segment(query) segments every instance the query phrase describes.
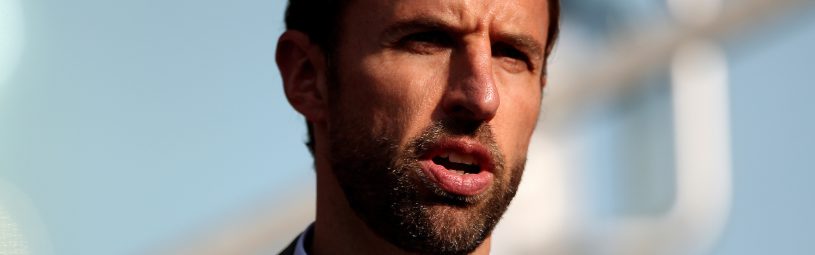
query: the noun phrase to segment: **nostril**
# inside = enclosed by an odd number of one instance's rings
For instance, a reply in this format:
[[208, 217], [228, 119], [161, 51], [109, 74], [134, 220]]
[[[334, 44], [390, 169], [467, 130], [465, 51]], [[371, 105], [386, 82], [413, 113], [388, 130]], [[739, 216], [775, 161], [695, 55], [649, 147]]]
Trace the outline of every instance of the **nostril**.
[[460, 105], [456, 105], [452, 107], [451, 106], [450, 112], [456, 114], [460, 114], [469, 112], [469, 110], [464, 107]]
[[446, 110], [447, 115], [455, 119], [462, 120], [479, 120], [478, 114], [471, 109], [466, 105], [459, 103], [449, 104]]
[[492, 118], [494, 111], [477, 102], [470, 100], [469, 101], [465, 99], [460, 101], [448, 102], [445, 108], [446, 113], [451, 117], [461, 120], [468, 120], [481, 122], [482, 121], [486, 121]]

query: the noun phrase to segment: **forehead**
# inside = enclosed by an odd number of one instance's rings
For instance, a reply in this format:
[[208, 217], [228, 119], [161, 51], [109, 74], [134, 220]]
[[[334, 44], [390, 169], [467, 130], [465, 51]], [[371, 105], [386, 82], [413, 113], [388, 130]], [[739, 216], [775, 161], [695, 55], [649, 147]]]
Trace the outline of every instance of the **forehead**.
[[544, 0], [354, 0], [348, 7], [345, 14], [360, 23], [346, 25], [369, 28], [384, 27], [391, 23], [402, 22], [418, 19], [433, 19], [449, 25], [465, 32], [506, 32], [527, 34], [541, 42], [545, 43], [549, 20], [548, 1]]

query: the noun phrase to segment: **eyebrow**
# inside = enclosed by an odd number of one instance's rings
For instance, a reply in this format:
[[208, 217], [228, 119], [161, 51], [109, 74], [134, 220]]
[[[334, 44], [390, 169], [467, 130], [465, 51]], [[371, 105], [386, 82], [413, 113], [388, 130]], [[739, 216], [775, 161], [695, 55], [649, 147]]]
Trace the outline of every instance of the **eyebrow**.
[[[456, 28], [436, 17], [423, 15], [403, 21], [399, 21], [385, 28], [382, 34], [382, 38], [394, 38], [410, 32], [426, 30], [439, 30], [454, 34], [464, 34], [461, 30]], [[543, 46], [539, 41], [528, 35], [524, 34], [508, 32], [500, 32], [493, 34], [497, 41], [505, 43], [517, 48], [530, 56], [530, 58], [538, 59], [542, 59], [544, 54]]]
[[429, 16], [420, 16], [404, 21], [399, 21], [385, 28], [382, 34], [382, 38], [391, 38], [399, 36], [405, 33], [424, 30], [439, 30], [456, 34], [460, 34], [460, 31], [458, 31], [447, 23], [437, 18]]
[[498, 33], [497, 36], [499, 40], [505, 43], [509, 44], [530, 55], [529, 57], [536, 60], [540, 59], [544, 57], [544, 53], [543, 49], [542, 44], [530, 36], [522, 34], [510, 33]]

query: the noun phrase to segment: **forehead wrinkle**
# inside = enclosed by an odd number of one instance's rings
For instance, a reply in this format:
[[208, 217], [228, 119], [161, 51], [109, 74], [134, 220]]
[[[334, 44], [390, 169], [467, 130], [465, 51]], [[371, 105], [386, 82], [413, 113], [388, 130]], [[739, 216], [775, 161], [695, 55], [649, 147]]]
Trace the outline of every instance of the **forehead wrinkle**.
[[402, 27], [409, 30], [413, 24], [417, 27], [436, 28], [445, 28], [445, 30], [451, 30], [462, 33], [468, 30], [463, 15], [457, 10], [468, 9], [468, 8], [460, 8], [461, 0], [370, 0], [367, 2], [373, 2], [373, 8], [366, 8], [380, 13], [378, 20], [371, 22], [383, 22], [390, 25], [385, 27], [392, 28]]
[[462, 27], [472, 31], [478, 31], [483, 29], [484, 20], [482, 19], [489, 15], [478, 15], [484, 12], [481, 10], [475, 10], [479, 7], [477, 3], [483, 0], [465, 0], [457, 3], [460, 3], [456, 6], [458, 17], [459, 22]]
[[[511, 6], [513, 1], [497, 0], [499, 1], [485, 0], [464, 0], [460, 2], [458, 10], [459, 19], [465, 27], [470, 29], [472, 32], [484, 34], [490, 34], [498, 27], [494, 26], [502, 21], [515, 21], [519, 20], [517, 17], [513, 18], [515, 11], [505, 12], [508, 6]], [[486, 4], [482, 4], [485, 2], [489, 2]]]
[[[389, 5], [397, 7], [393, 10], [394, 17], [401, 17], [396, 22], [404, 22], [414, 20], [436, 20], [434, 23], [443, 24], [462, 33], [482, 33], [486, 34], [495, 22], [497, 17], [506, 7], [507, 3], [501, 1], [479, 0], [430, 0], [426, 1], [418, 0], [413, 0], [405, 1], [395, 0], [393, 1], [388, 1]], [[432, 6], [428, 8], [414, 8], [417, 6]], [[398, 2], [410, 2], [410, 4], [398, 4]], [[484, 5], [483, 1], [492, 2]], [[429, 4], [423, 2], [430, 2]]]
[[527, 17], [519, 11], [513, 10], [513, 7], [519, 10], [522, 8], [517, 1], [492, 1], [486, 5], [479, 5], [481, 2], [490, 0], [465, 0], [459, 3], [465, 6], [459, 7], [458, 18], [464, 26], [468, 32], [475, 32], [485, 34], [498, 39], [505, 40], [512, 45], [521, 46], [529, 50], [531, 54], [543, 53], [543, 47], [540, 40], [536, 39], [534, 34], [531, 34], [520, 26]]
[[[387, 6], [395, 7], [393, 11], [393, 17], [400, 17], [395, 23], [421, 25], [421, 27], [429, 27], [444, 28], [458, 34], [480, 34], [521, 47], [535, 58], [543, 58], [544, 50], [543, 43], [547, 40], [545, 31], [548, 26], [548, 20], [536, 27], [540, 28], [533, 32], [523, 27], [524, 20], [535, 17], [527, 17], [531, 14], [524, 11], [517, 11], [523, 8], [519, 1], [507, 0], [393, 0], [389, 1], [382, 1]], [[548, 13], [548, 3], [541, 7], [545, 7], [544, 11]]]

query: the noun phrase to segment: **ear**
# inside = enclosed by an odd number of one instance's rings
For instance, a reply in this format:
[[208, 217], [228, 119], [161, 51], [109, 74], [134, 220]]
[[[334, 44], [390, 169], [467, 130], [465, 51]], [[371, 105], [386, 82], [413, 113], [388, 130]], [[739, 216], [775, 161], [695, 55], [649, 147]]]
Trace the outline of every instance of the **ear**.
[[541, 84], [541, 90], [543, 91], [546, 87], [548, 83], [548, 76], [545, 72], [544, 74], [542, 74], [540, 78]]
[[290, 104], [310, 122], [317, 123], [324, 121], [327, 109], [326, 73], [325, 56], [318, 45], [312, 42], [306, 34], [295, 30], [286, 30], [279, 39], [276, 51], [276, 60], [282, 79], [285, 94]]

